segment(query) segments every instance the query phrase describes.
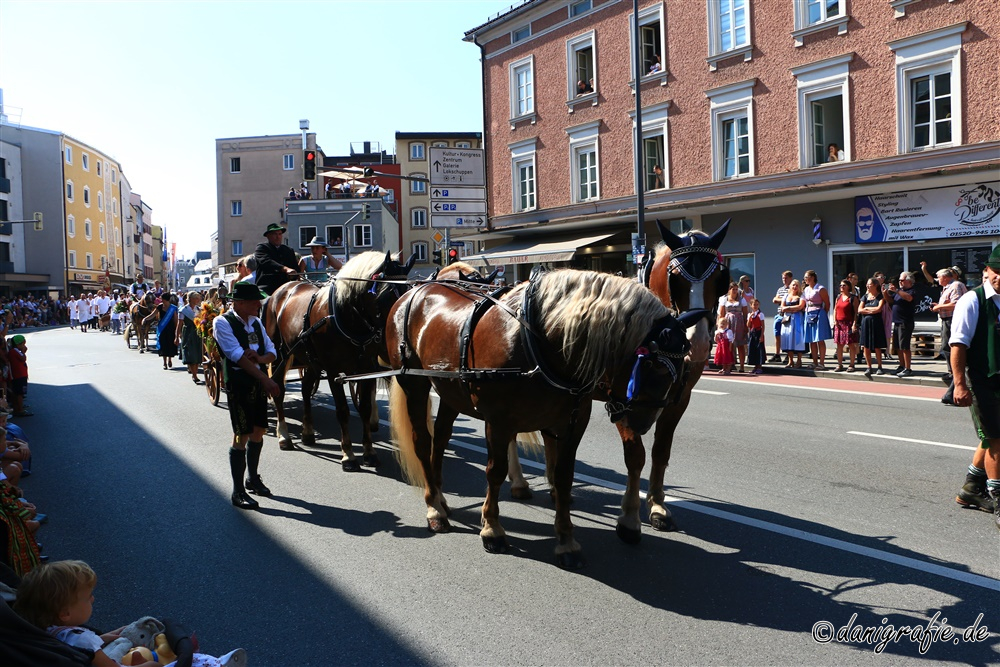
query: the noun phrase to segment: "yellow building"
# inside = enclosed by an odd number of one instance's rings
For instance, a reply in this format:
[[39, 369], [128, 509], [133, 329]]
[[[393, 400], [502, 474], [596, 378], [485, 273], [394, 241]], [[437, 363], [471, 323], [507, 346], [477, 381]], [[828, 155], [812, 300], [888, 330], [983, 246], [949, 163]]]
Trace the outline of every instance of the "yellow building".
[[110, 283], [126, 283], [124, 262], [122, 225], [123, 211], [120, 195], [120, 182], [121, 167], [114, 159], [73, 138], [63, 135], [62, 140], [66, 244], [66, 284], [72, 294], [110, 287]]

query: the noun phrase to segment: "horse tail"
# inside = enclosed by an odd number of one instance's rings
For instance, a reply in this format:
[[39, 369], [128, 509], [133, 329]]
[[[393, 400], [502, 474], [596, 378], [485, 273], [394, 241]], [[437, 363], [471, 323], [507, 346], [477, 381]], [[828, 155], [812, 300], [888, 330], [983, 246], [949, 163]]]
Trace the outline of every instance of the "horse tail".
[[544, 452], [544, 444], [541, 439], [538, 432], [527, 432], [523, 433], [517, 433], [516, 438], [517, 444], [520, 449], [526, 453], [533, 456], [539, 455]]
[[[396, 457], [405, 480], [413, 486], [426, 486], [426, 482], [423, 468], [415, 450], [414, 430], [407, 406], [407, 396], [397, 381], [392, 381], [389, 398], [390, 431], [392, 440], [396, 445]], [[430, 427], [430, 398], [428, 394], [428, 427]]]

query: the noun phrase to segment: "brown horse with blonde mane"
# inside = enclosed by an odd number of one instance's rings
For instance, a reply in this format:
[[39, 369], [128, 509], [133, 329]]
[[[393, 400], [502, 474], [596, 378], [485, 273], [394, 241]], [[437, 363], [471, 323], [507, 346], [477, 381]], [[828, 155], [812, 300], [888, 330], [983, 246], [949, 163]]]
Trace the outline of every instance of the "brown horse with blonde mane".
[[[287, 369], [298, 364], [305, 364], [302, 386], [303, 408], [302, 441], [311, 446], [315, 441], [310, 398], [320, 382], [322, 372], [326, 371], [341, 430], [342, 466], [345, 471], [356, 471], [361, 468], [354, 454], [348, 423], [350, 414], [343, 386], [333, 381], [339, 374], [352, 375], [369, 373], [378, 369], [377, 358], [386, 356], [384, 338], [385, 318], [391, 306], [407, 288], [403, 283], [416, 257], [401, 265], [387, 253], [368, 251], [349, 260], [332, 280], [320, 286], [305, 282], [290, 282], [279, 287], [265, 303], [264, 324], [279, 353], [278, 359], [272, 367], [272, 376], [282, 391], [274, 401], [278, 420], [277, 431], [280, 449], [293, 449], [284, 415], [283, 402], [285, 391], [284, 376]], [[358, 412], [362, 422], [363, 464], [376, 467], [379, 462], [372, 445], [374, 380], [358, 381], [356, 396]]]
[[[441, 488], [444, 453], [459, 413], [486, 421], [488, 490], [482, 509], [482, 543], [488, 552], [506, 552], [508, 545], [499, 518], [499, 490], [508, 472], [508, 446], [518, 433], [540, 431], [553, 473], [557, 562], [570, 569], [582, 565], [580, 545], [575, 541], [569, 512], [576, 451], [589, 421], [593, 394], [604, 391], [620, 408], [614, 417], [640, 435], [653, 425], [677, 376], [688, 345], [684, 331], [687, 322], [675, 319], [653, 294], [633, 281], [607, 274], [567, 269], [545, 273], [510, 290], [498, 290], [489, 295], [438, 281], [423, 282], [393, 305], [385, 329], [390, 366], [399, 370], [390, 394], [390, 419], [402, 466], [410, 481], [424, 487], [428, 527], [432, 532], [448, 532], [450, 511]], [[431, 388], [441, 397], [432, 435], [429, 428]]]

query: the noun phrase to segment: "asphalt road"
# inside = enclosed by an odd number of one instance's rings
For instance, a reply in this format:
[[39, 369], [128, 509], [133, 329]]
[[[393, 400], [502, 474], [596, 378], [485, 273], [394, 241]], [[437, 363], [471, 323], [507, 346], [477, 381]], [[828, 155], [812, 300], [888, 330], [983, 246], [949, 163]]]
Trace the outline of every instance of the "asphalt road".
[[[998, 664], [1000, 537], [988, 514], [961, 509], [953, 502], [976, 444], [966, 410], [943, 407], [927, 389], [814, 379], [703, 379], [679, 432], [666, 482], [681, 533], [656, 533], [646, 525], [640, 546], [626, 546], [614, 535], [624, 469], [618, 436], [598, 406], [579, 456], [573, 518], [588, 565], [575, 573], [554, 566], [553, 511], [538, 464], [526, 463], [536, 498], [522, 503], [504, 499], [500, 514], [513, 548], [506, 556], [484, 552], [477, 532], [486, 465], [479, 423], [460, 420], [444, 475], [455, 531], [442, 536], [426, 532], [421, 492], [402, 483], [388, 444], [378, 444], [383, 464], [377, 472], [345, 473], [340, 469], [338, 431], [332, 409], [317, 409], [318, 446], [282, 453], [271, 435], [266, 439], [261, 472], [275, 495], [256, 512], [242, 512], [229, 505], [229, 419], [179, 367], [164, 373], [156, 356], [127, 350], [119, 337], [60, 329], [28, 334], [31, 417], [21, 421], [33, 445], [35, 473], [24, 482], [25, 492], [52, 517], [39, 535], [50, 557], [85, 559], [99, 574], [93, 625], [113, 628], [146, 614], [183, 619], [197, 630], [204, 651], [218, 655], [242, 645], [253, 666], [419, 664], [433, 665], [870, 664]], [[928, 642], [924, 653], [906, 636], [874, 653], [874, 641], [815, 641], [812, 633], [845, 628], [924, 627], [938, 612], [958, 634]], [[981, 615], [987, 636], [961, 635]], [[295, 396], [289, 414], [301, 415]]]

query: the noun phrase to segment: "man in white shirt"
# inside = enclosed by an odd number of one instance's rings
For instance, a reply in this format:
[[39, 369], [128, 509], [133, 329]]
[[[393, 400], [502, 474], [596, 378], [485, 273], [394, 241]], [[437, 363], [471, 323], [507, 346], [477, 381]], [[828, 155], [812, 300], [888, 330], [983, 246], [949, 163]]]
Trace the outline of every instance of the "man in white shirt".
[[[964, 485], [956, 500], [960, 505], [993, 511], [997, 528], [1000, 529], [1000, 244], [992, 252], [985, 266], [983, 284], [960, 297], [954, 308], [951, 331], [951, 364], [954, 377], [954, 404], [969, 407], [981, 446], [976, 450]], [[992, 503], [992, 507], [981, 501], [984, 489]]]
[[247, 494], [247, 490], [259, 496], [270, 496], [271, 492], [264, 484], [258, 472], [259, 461], [267, 426], [267, 396], [279, 396], [280, 388], [266, 373], [263, 366], [276, 360], [276, 351], [259, 318], [261, 302], [267, 295], [251, 282], [237, 282], [232, 292], [233, 308], [223, 315], [213, 319], [213, 335], [223, 356], [224, 375], [228, 392], [228, 404], [234, 436], [229, 455], [233, 483], [232, 504], [240, 509], [256, 509], [260, 504]]
[[71, 329], [75, 329], [79, 322], [79, 303], [76, 298], [77, 297], [71, 295], [67, 303], [67, 307], [69, 315]]
[[80, 324], [80, 330], [85, 333], [91, 317], [91, 302], [90, 297], [87, 293], [83, 293], [78, 303], [78, 308]]

